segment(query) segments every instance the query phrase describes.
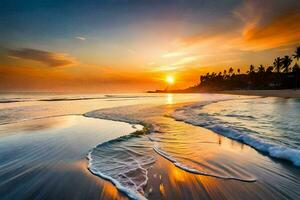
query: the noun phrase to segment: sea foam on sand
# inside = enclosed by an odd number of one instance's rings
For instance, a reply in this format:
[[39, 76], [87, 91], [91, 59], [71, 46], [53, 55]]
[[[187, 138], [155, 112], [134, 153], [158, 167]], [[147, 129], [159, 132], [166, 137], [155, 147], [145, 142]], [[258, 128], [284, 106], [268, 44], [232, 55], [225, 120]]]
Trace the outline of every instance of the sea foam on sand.
[[188, 106], [186, 106], [176, 109], [172, 116], [175, 120], [182, 121], [194, 125], [203, 127], [211, 130], [215, 132], [231, 139], [241, 142], [250, 146], [262, 152], [266, 153], [270, 156], [276, 158], [287, 160], [291, 162], [296, 166], [300, 167], [300, 150], [284, 146], [278, 144], [274, 144], [263, 139], [258, 138], [253, 136], [249, 134], [244, 133], [237, 130], [232, 127], [225, 126], [221, 124], [216, 124], [210, 116], [205, 113], [200, 113], [199, 111], [201, 108], [209, 103], [214, 103], [212, 102], [202, 102], [198, 103]]

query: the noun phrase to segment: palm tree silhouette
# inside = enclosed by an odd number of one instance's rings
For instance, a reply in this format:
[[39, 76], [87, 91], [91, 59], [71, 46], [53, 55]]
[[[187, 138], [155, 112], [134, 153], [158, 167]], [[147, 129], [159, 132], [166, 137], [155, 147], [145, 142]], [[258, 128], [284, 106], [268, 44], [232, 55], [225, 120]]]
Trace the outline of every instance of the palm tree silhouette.
[[299, 65], [297, 63], [293, 66], [292, 71], [293, 72], [298, 72], [300, 69]]
[[282, 64], [282, 59], [279, 57], [277, 57], [274, 61], [273, 63], [274, 67], [274, 69], [278, 72], [276, 73], [280, 73], [280, 71]]
[[260, 73], [264, 73], [265, 71], [265, 69], [263, 65], [260, 65], [258, 69], [259, 74]]
[[[226, 70], [222, 72], [217, 73], [213, 72], [205, 74], [200, 77], [200, 83], [196, 86], [190, 88], [194, 90], [195, 88], [206, 91], [207, 89], [212, 90], [216, 89], [219, 90], [242, 89], [281, 89], [300, 88], [300, 67], [297, 61], [294, 63], [292, 58], [299, 60], [300, 58], [300, 46], [295, 51], [295, 53], [291, 56], [287, 55], [282, 58], [278, 57], [274, 59], [273, 66], [265, 66], [261, 65], [256, 69], [254, 65], [250, 65], [248, 70], [245, 74], [241, 73], [240, 67], [236, 69], [236, 73], [234, 73], [234, 69], [231, 67]], [[284, 73], [280, 73], [283, 71]]]
[[231, 67], [230, 66], [228, 73], [231, 74], [234, 72], [234, 69]]
[[298, 61], [300, 58], [300, 47], [297, 47], [295, 51], [295, 54], [292, 56]]
[[292, 62], [292, 60], [290, 56], [286, 55], [286, 57], [285, 55], [283, 59], [282, 57], [281, 64], [282, 62], [282, 67], [285, 73], [288, 73], [289, 71], [289, 67]]
[[266, 73], [270, 74], [270, 72], [271, 74], [274, 69], [274, 67], [273, 66], [269, 66], [266, 70]]
[[250, 65], [249, 68], [249, 73], [253, 73], [255, 69], [256, 68], [252, 65]]

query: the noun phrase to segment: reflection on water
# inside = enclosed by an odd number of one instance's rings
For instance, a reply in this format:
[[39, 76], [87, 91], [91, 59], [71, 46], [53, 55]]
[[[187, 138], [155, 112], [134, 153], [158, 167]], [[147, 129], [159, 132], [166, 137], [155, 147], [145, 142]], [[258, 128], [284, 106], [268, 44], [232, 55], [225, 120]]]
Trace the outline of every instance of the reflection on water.
[[300, 149], [300, 104], [299, 100], [295, 99], [269, 98], [258, 98], [260, 99], [246, 100], [225, 101], [205, 106], [201, 111], [213, 117], [215, 123], [221, 124], [225, 126], [229, 126], [246, 134], [263, 139], [269, 142], [276, 144], [294, 148], [296, 149]]
[[64, 117], [56, 117], [48, 118], [44, 120], [39, 120], [31, 121], [27, 123], [17, 123], [4, 125], [0, 126], [0, 137], [4, 135], [10, 134], [31, 133], [39, 133], [43, 131], [47, 131], [47, 129], [53, 129], [66, 128], [73, 125], [78, 117], [79, 116], [72, 115], [74, 116]]
[[167, 104], [173, 104], [173, 94], [167, 94], [166, 99]]
[[[127, 108], [108, 109], [96, 111], [89, 116], [130, 121], [139, 121], [152, 124], [156, 133], [148, 135], [150, 142], [145, 142], [143, 137], [139, 142], [139, 138], [131, 139], [114, 143], [115, 147], [104, 149], [109, 152], [116, 149], [126, 155], [130, 155], [130, 151], [134, 155], [125, 158], [118, 156], [118, 162], [123, 163], [128, 159], [135, 158], [138, 152], [139, 157], [138, 162], [152, 156], [157, 156], [156, 152], [162, 156], [166, 162], [171, 163], [172, 169], [165, 169], [164, 164], [156, 169], [159, 171], [149, 172], [157, 175], [153, 184], [149, 181], [150, 186], [146, 186], [142, 193], [150, 199], [159, 199], [165, 196], [169, 199], [186, 199], [200, 197], [204, 199], [210, 199], [209, 197], [211, 191], [220, 192], [225, 196], [231, 199], [265, 199], [277, 197], [277, 199], [286, 198], [294, 198], [300, 194], [296, 188], [300, 187], [300, 184], [295, 177], [300, 177], [300, 172], [295, 169], [292, 165], [280, 162], [278, 163], [243, 144], [219, 135], [203, 128], [177, 121], [169, 117], [176, 107], [176, 104], [156, 107], [142, 106], [134, 106]], [[103, 166], [100, 160], [105, 160], [111, 158], [110, 154], [101, 151], [101, 156], [96, 167], [101, 171]], [[185, 179], [188, 174], [199, 174], [206, 175], [201, 177], [208, 177], [200, 180], [195, 178], [191, 179]], [[201, 190], [209, 196], [204, 196], [191, 192], [192, 188], [199, 193]], [[199, 188], [194, 185], [198, 185], [202, 181], [206, 188]], [[230, 182], [231, 187], [222, 185], [223, 181]], [[159, 174], [160, 170], [166, 171], [162, 178]], [[160, 151], [150, 151], [148, 147], [156, 148]], [[138, 144], [143, 141], [143, 147], [134, 144]], [[170, 179], [168, 183], [164, 182], [165, 179]], [[180, 195], [175, 197], [172, 193]], [[255, 184], [249, 187], [247, 184]], [[241, 184], [245, 188], [239, 188]], [[157, 197], [157, 193], [163, 195]], [[255, 193], [256, 189], [261, 192]], [[236, 191], [241, 192], [235, 195]], [[115, 178], [117, 174], [112, 174]], [[132, 176], [130, 180], [135, 180]], [[284, 185], [289, 187], [282, 187]], [[215, 187], [218, 189], [211, 189]]]
[[[56, 94], [7, 94], [0, 94], [0, 98], [7, 100], [14, 99], [24, 100], [25, 101], [10, 103], [0, 103], [0, 125], [10, 123], [39, 118], [75, 114], [83, 114], [90, 111], [104, 108], [108, 108], [141, 104], [146, 105], [156, 104], [156, 105], [177, 103], [191, 101], [197, 101], [203, 98], [208, 98], [208, 95], [192, 94], [123, 94], [117, 95], [91, 94], [87, 95], [61, 94], [60, 95]], [[40, 101], [46, 99], [50, 100], [48, 101]], [[60, 98], [60, 102], [56, 100]], [[77, 100], [79, 99], [86, 99], [84, 100]], [[52, 99], [56, 101], [50, 101]]]
[[[98, 177], [92, 176], [83, 159], [92, 148], [89, 162], [91, 171], [96, 174], [103, 175], [114, 183], [119, 183], [118, 188], [128, 194], [137, 194], [153, 199], [296, 199], [300, 196], [299, 170], [289, 163], [282, 162], [260, 154], [248, 146], [229, 139], [203, 128], [175, 120], [170, 117], [178, 107], [178, 103], [185, 105], [197, 100], [202, 105], [212, 101], [241, 98], [237, 96], [214, 95], [208, 94], [194, 95], [166, 94], [152, 96], [145, 95], [138, 97], [133, 96], [107, 95], [102, 98], [80, 100], [76, 98], [51, 101], [43, 101], [35, 100], [23, 102], [0, 104], [0, 123], [13, 123], [0, 126], [0, 193], [1, 199], [16, 199], [21, 196], [30, 199], [118, 199], [127, 198], [121, 195], [112, 184], [108, 184]], [[207, 125], [214, 121], [210, 121], [207, 115], [212, 114], [218, 121], [227, 119], [231, 122], [248, 123], [244, 126], [262, 129], [269, 129], [269, 123], [262, 119], [258, 128], [249, 120], [258, 116], [248, 115], [256, 100], [242, 100], [237, 109], [233, 109], [237, 103], [222, 102], [206, 106], [202, 110], [196, 107], [196, 117], [200, 117]], [[130, 125], [123, 123], [83, 117], [78, 115], [55, 117], [50, 117], [55, 115], [80, 114], [97, 109], [101, 109], [85, 114], [88, 116], [143, 124], [152, 131], [149, 135], [132, 135], [120, 137], [136, 130]], [[290, 105], [283, 109], [274, 105], [268, 107], [268, 103], [256, 106], [255, 114], [267, 106], [267, 112], [261, 113], [259, 117], [276, 112], [284, 113], [287, 109], [296, 109], [295, 105]], [[207, 112], [205, 116], [200, 115], [206, 108]], [[242, 182], [252, 179], [256, 182]], [[294, 123], [294, 115], [289, 115]], [[153, 151], [154, 146], [160, 151]], [[287, 123], [281, 118], [282, 124]], [[235, 113], [230, 111], [239, 111]]]
[[1, 127], [0, 148], [0, 193], [1, 199], [23, 199], [27, 197], [30, 199], [96, 199], [100, 198], [107, 199], [121, 199], [126, 197], [121, 195], [113, 185], [103, 182], [99, 178], [93, 177], [87, 169], [87, 162], [85, 159], [88, 151], [99, 143], [110, 140], [129, 133], [136, 130], [126, 123], [87, 118], [80, 116], [63, 116], [65, 117], [48, 118], [0, 126]]

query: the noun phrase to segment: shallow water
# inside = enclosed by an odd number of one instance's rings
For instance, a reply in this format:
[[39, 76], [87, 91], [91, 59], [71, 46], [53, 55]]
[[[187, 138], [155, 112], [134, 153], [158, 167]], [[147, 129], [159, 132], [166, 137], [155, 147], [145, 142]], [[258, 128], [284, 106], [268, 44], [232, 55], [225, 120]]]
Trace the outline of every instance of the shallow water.
[[287, 160], [291, 162], [296, 166], [300, 166], [300, 102], [298, 99], [266, 98], [256, 98], [254, 99], [242, 99], [226, 101], [202, 105], [198, 104], [177, 109], [173, 116], [176, 119], [195, 125], [204, 127], [222, 135], [249, 145], [256, 149], [273, 157]]
[[292, 99], [274, 98], [268, 97], [270, 98], [260, 98], [248, 100], [240, 100], [220, 102], [208, 105], [203, 107], [200, 112], [205, 113], [210, 116], [213, 117], [215, 122], [227, 126], [231, 126], [235, 129], [239, 130], [244, 133], [253, 135], [254, 136], [265, 140], [271, 143], [296, 149], [300, 149], [300, 99]]
[[[97, 119], [91, 119], [80, 116], [64, 116], [62, 117], [57, 117], [41, 119], [0, 126], [0, 199], [71, 199], [84, 199], [95, 198], [95, 194], [97, 195], [101, 194], [101, 190], [92, 188], [96, 186], [83, 177], [72, 173], [74, 171], [82, 172], [81, 168], [86, 166], [84, 161], [82, 161], [90, 150], [100, 142], [108, 141], [121, 136], [126, 135], [142, 127], [136, 126], [134, 129], [131, 125], [121, 122], [115, 122]], [[107, 194], [105, 198], [113, 199], [114, 197]], [[81, 195], [77, 193], [76, 190], [81, 191]]]
[[[230, 181], [237, 181], [243, 183], [255, 184], [257, 188], [252, 188], [252, 193], [256, 190], [261, 190], [255, 196], [256, 198], [269, 199], [282, 199], [286, 198], [291, 199], [295, 199], [300, 193], [296, 188], [300, 187], [300, 183], [298, 182], [300, 170], [291, 164], [272, 159], [262, 154], [258, 153], [250, 147], [238, 142], [223, 137], [206, 129], [172, 119], [175, 111], [186, 107], [185, 105], [175, 106], [166, 106], [138, 106], [124, 107], [112, 109], [104, 109], [87, 113], [88, 117], [105, 118], [129, 122], [149, 124], [153, 126], [152, 134], [147, 135], [148, 142], [144, 135], [140, 140], [138, 138], [119, 141], [105, 151], [108, 152], [114, 151], [116, 146], [122, 148], [122, 153], [128, 155], [125, 160], [122, 156], [118, 156], [118, 162], [124, 163], [128, 159], [135, 159], [135, 154], [137, 151], [135, 144], [142, 144], [142, 148], [138, 148], [139, 161], [148, 158], [154, 157], [158, 154], [170, 161], [178, 168], [190, 173]], [[96, 168], [100, 171], [103, 166], [103, 160], [109, 160], [110, 155], [96, 150], [92, 152], [97, 162]], [[140, 194], [151, 197], [150, 192], [145, 190], [136, 189], [125, 183], [121, 187], [131, 188], [130, 193], [136, 194]], [[251, 195], [245, 196], [241, 193], [236, 195], [234, 199], [253, 199], [255, 195]], [[242, 191], [234, 187], [221, 192], [227, 193]], [[183, 111], [190, 113], [190, 108], [199, 110], [198, 103], [197, 106], [190, 106]], [[123, 179], [117, 177], [116, 180], [121, 183]], [[134, 156], [130, 156], [130, 152], [134, 152]], [[208, 102], [203, 100], [205, 106]], [[180, 112], [181, 116], [187, 117]], [[97, 160], [97, 155], [101, 156]], [[136, 178], [140, 177], [136, 173]], [[130, 180], [135, 180], [132, 176]], [[151, 152], [150, 148], [154, 149]], [[100, 176], [104, 174], [99, 173]], [[117, 173], [112, 176], [118, 175]]]
[[[37, 161], [53, 167], [55, 162], [73, 162], [88, 155], [89, 159], [89, 168], [92, 173], [110, 181], [121, 191], [131, 198], [140, 199], [147, 198], [151, 199], [164, 198], [164, 193], [169, 195], [169, 199], [179, 198], [177, 194], [184, 198], [197, 198], [201, 196], [181, 193], [172, 181], [162, 189], [167, 190], [162, 192], [160, 187], [156, 190], [155, 180], [160, 172], [152, 170], [153, 166], [157, 171], [157, 158], [163, 159], [177, 168], [176, 173], [181, 173], [180, 170], [186, 173], [215, 180], [217, 185], [205, 191], [209, 195], [200, 197], [210, 200], [211, 191], [218, 187], [217, 192], [232, 199], [296, 199], [300, 194], [298, 190], [300, 174], [299, 168], [295, 166], [297, 160], [299, 145], [298, 137], [299, 101], [292, 99], [288, 100], [273, 98], [244, 97], [228, 95], [198, 94], [180, 94], [176, 95], [168, 94], [153, 94], [93, 95], [52, 95], [26, 96], [27, 101], [20, 102], [0, 103], [0, 146], [1, 150], [0, 157], [4, 164], [0, 171], [3, 175], [4, 185], [0, 185], [0, 193], [7, 193], [6, 198], [16, 198], [15, 193], [22, 195], [29, 190], [34, 198], [39, 198], [36, 193], [39, 187], [28, 187], [33, 180], [27, 176], [18, 182], [10, 181], [18, 178], [24, 172], [17, 167], [29, 164], [28, 170], [39, 174], [31, 164]], [[181, 181], [182, 192], [188, 188], [193, 188], [197, 182], [190, 183]], [[41, 180], [35, 179], [48, 190], [54, 189], [46, 186], [49, 177], [42, 176]], [[128, 134], [142, 127], [137, 125], [133, 128], [129, 123], [143, 125], [145, 129], [137, 134]], [[277, 157], [267, 151], [263, 151], [257, 147], [275, 150]], [[160, 179], [160, 184], [175, 175], [170, 172], [164, 171], [169, 176], [166, 180]], [[5, 101], [16, 98], [21, 99], [26, 97], [6, 96]], [[44, 191], [42, 197], [49, 195], [49, 191]], [[245, 143], [261, 151], [260, 154]], [[108, 119], [113, 121], [103, 121], [94, 118]], [[9, 188], [16, 185], [16, 190]], [[285, 162], [282, 158], [293, 162]], [[289, 122], [283, 121], [290, 118]], [[239, 183], [244, 188], [239, 188]], [[24, 181], [26, 186], [20, 183]], [[63, 196], [57, 196], [58, 200]], [[88, 199], [100, 199], [95, 197]], [[114, 121], [128, 122], [122, 123]]]

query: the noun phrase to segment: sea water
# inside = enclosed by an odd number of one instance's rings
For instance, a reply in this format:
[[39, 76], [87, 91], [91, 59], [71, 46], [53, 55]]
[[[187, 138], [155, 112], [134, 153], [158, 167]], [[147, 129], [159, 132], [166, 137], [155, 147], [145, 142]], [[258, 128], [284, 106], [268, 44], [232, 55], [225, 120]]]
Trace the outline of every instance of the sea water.
[[[218, 134], [233, 139], [239, 143], [248, 145], [269, 156], [289, 161], [296, 169], [299, 164], [300, 102], [296, 99], [268, 98], [211, 94], [80, 94], [2, 94], [0, 105], [0, 144], [5, 145], [5, 153], [15, 152], [13, 146], [6, 145], [7, 141], [16, 142], [24, 128], [23, 123], [34, 123], [34, 120], [54, 119], [58, 117], [79, 116], [86, 120], [99, 118], [109, 120], [125, 122], [137, 127], [138, 133], [116, 135], [109, 139], [97, 138], [86, 152], [89, 162], [88, 167], [92, 173], [109, 180], [119, 189], [134, 199], [142, 199], [146, 197], [144, 189], [148, 180], [148, 170], [154, 165], [156, 156], [160, 155], [187, 172], [224, 179], [248, 182], [256, 182], [259, 175], [268, 173], [261, 166], [269, 165], [274, 168], [274, 162], [264, 157], [259, 170], [248, 167], [256, 164], [239, 159], [247, 153], [237, 148], [243, 146], [222, 143], [222, 139]], [[292, 186], [288, 189], [282, 188], [274, 188], [280, 193], [292, 197], [299, 194], [289, 193], [295, 187], [300, 187], [294, 180], [293, 172], [285, 171], [283, 177], [277, 173], [272, 174], [279, 183]], [[37, 132], [43, 127], [34, 125], [35, 129], [26, 129], [28, 133]], [[36, 136], [30, 138], [23, 134], [22, 138], [26, 141], [37, 140]], [[54, 127], [50, 126], [51, 132], [60, 132]], [[44, 131], [41, 135], [48, 135]], [[97, 122], [93, 122], [96, 127]], [[108, 132], [107, 128], [103, 131]], [[213, 130], [209, 132], [204, 130]]]

